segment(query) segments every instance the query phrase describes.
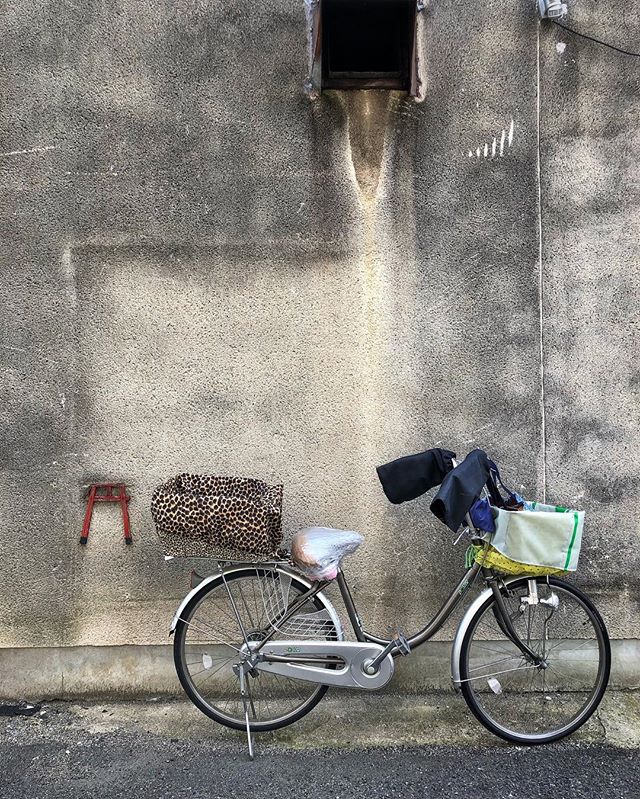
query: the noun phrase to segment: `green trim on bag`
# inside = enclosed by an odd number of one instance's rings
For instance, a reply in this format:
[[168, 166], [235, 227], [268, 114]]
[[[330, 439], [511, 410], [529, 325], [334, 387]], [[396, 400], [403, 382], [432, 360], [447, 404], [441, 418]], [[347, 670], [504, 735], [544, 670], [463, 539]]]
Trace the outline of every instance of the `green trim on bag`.
[[476, 553], [479, 548], [472, 544], [466, 549], [465, 555], [465, 568], [469, 569], [473, 564]]
[[555, 512], [565, 513], [569, 511], [568, 510], [566, 507], [560, 506], [555, 506]]
[[578, 512], [574, 512], [574, 522], [573, 531], [567, 554], [564, 568], [567, 570], [571, 559], [572, 551], [576, 538], [579, 520]]
[[535, 501], [532, 504], [532, 508], [535, 510], [536, 507], [538, 503], [539, 502]]

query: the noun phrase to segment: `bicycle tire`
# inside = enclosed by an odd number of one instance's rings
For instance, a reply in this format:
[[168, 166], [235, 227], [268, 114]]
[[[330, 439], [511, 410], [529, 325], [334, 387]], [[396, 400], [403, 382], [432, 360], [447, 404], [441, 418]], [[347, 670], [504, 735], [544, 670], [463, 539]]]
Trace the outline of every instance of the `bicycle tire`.
[[[539, 587], [547, 585], [574, 597], [584, 609], [593, 626], [598, 642], [599, 655], [596, 680], [588, 700], [573, 719], [559, 728], [542, 733], [525, 733], [508, 728], [503, 723], [499, 723], [485, 710], [472, 686], [473, 681], [486, 677], [486, 674], [473, 677], [469, 664], [469, 655], [476, 630], [486, 613], [494, 613], [494, 597], [490, 596], [478, 609], [471, 620], [463, 639], [460, 655], [461, 690], [468, 707], [481, 724], [497, 736], [512, 743], [531, 745], [552, 743], [572, 734], [590, 718], [599, 706], [607, 687], [611, 665], [611, 650], [608, 634], [603, 620], [594, 604], [581, 590], [566, 582], [554, 577], [540, 577], [535, 579]], [[509, 583], [505, 590], [511, 592], [528, 585], [528, 577]], [[487, 690], [486, 695], [491, 696]]]
[[[175, 668], [182, 687], [190, 700], [200, 711], [218, 723], [229, 728], [242, 731], [247, 728], [244, 720], [226, 715], [207, 703], [198, 691], [192, 679], [186, 662], [185, 643], [190, 620], [195, 610], [208, 595], [224, 584], [222, 576], [207, 585], [202, 591], [195, 594], [182, 613], [175, 630], [173, 650]], [[296, 722], [312, 710], [322, 700], [329, 686], [317, 685], [310, 697], [293, 712], [282, 717], [266, 721], [251, 721], [251, 729], [255, 732], [265, 732], [278, 730]], [[278, 568], [250, 567], [236, 571], [224, 576], [228, 584], [241, 579], [252, 578], [259, 572], [273, 571], [284, 575]], [[301, 594], [308, 590], [307, 586], [288, 573], [286, 577], [291, 579], [291, 586]], [[310, 602], [319, 610], [325, 610], [328, 606], [316, 595]], [[336, 640], [339, 636], [334, 624], [334, 633], [330, 640]]]

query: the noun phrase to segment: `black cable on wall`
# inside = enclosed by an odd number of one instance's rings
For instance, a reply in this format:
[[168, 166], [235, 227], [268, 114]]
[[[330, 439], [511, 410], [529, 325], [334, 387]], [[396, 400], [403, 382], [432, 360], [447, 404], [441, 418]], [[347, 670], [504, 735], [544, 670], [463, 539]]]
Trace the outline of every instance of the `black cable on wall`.
[[555, 19], [551, 19], [549, 20], [560, 28], [574, 35], [585, 39], [604, 46], [622, 54], [640, 58], [640, 53], [625, 50], [614, 45], [594, 37], [575, 30], [559, 22]]

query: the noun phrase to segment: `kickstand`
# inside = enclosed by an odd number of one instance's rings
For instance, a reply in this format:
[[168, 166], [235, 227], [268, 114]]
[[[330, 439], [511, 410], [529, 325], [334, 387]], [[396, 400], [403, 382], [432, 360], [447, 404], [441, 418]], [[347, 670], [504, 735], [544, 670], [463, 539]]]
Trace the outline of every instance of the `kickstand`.
[[244, 669], [241, 664], [239, 671], [240, 690], [243, 706], [246, 726], [248, 747], [249, 756], [250, 760], [254, 760], [254, 755], [252, 735], [249, 717], [248, 706], [246, 692], [246, 675]]

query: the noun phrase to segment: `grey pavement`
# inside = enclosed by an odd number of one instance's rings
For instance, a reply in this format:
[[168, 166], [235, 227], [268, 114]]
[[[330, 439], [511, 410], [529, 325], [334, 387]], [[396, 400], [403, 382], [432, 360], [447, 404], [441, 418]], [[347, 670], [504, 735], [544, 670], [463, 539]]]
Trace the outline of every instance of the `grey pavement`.
[[249, 762], [242, 735], [217, 726], [185, 702], [160, 700], [132, 703], [46, 704], [43, 716], [0, 718], [0, 797], [10, 799], [74, 799], [78, 797], [207, 797], [246, 797], [256, 793], [286, 797], [448, 797], [469, 796], [478, 799], [582, 799], [622, 799], [640, 796], [640, 763], [637, 750], [639, 730], [636, 695], [608, 697], [602, 714], [569, 740], [548, 747], [513, 747], [490, 736], [457, 706], [457, 697], [442, 695], [405, 698], [384, 696], [380, 705], [358, 697], [333, 697], [300, 723], [281, 732], [257, 737], [257, 760]]

